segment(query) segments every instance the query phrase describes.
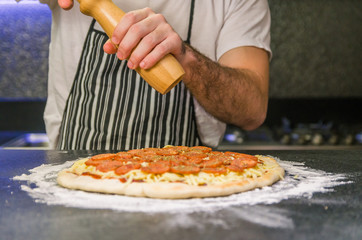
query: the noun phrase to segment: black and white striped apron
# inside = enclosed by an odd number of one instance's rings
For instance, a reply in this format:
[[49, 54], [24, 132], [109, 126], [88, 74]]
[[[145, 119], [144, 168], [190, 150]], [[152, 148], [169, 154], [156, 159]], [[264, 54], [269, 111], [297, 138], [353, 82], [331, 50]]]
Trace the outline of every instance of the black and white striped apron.
[[[181, 82], [166, 95], [161, 95], [146, 83], [137, 72], [128, 68], [126, 60], [122, 61], [114, 55], [109, 55], [103, 52], [103, 45], [108, 39], [106, 34], [94, 28], [95, 20], [93, 20], [86, 38], [74, 82], [64, 111], [57, 148], [63, 150], [71, 150], [75, 149], [86, 150], [124, 150], [148, 147], [161, 147], [165, 145], [178, 145], [193, 146], [199, 144], [192, 97], [182, 82]], [[190, 41], [193, 13], [194, 0], [192, 0], [190, 14], [189, 28], [187, 41]]]

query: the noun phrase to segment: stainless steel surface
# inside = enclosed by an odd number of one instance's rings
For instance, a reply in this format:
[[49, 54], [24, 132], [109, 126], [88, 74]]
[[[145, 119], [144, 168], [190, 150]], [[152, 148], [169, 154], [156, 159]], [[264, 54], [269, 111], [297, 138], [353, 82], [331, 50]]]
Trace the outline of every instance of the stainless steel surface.
[[[192, 240], [209, 239], [238, 240], [242, 239], [275, 240], [289, 239], [348, 240], [362, 239], [362, 208], [361, 204], [362, 174], [362, 151], [355, 150], [343, 151], [320, 150], [314, 151], [245, 151], [245, 153], [271, 155], [276, 156], [284, 160], [300, 163], [304, 163], [306, 167], [336, 174], [345, 174], [351, 183], [336, 187], [325, 193], [316, 193], [311, 196], [303, 196], [295, 198], [290, 198], [274, 204], [240, 205], [215, 210], [215, 212], [171, 213], [119, 212], [114, 210], [90, 209], [85, 209], [55, 205], [49, 205], [37, 202], [19, 187], [23, 184], [11, 178], [28, 173], [29, 169], [45, 164], [57, 164], [98, 153], [89, 151], [37, 151], [0, 150], [0, 238], [5, 240], [28, 239], [64, 239], [68, 240], [77, 239], [158, 239], [185, 239]], [[278, 223], [274, 226], [264, 225], [255, 220], [256, 213], [258, 217], [267, 218]], [[237, 214], [246, 215], [245, 219], [241, 218]]]

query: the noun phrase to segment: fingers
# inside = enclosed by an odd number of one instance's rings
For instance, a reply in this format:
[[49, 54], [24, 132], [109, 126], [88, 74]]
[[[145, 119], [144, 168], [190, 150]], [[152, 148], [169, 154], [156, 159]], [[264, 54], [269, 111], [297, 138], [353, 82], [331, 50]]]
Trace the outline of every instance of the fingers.
[[[157, 49], [158, 45], [163, 43], [163, 41], [165, 41], [167, 37], [163, 32], [157, 29], [154, 30], [154, 31], [144, 37], [139, 43], [130, 56], [128, 64], [130, 68], [134, 68], [135, 66], [139, 66], [142, 68], [146, 68], [150, 65], [154, 65], [157, 61], [156, 61], [158, 54], [154, 53]], [[161, 48], [158, 50], [162, 50]]]
[[117, 47], [110, 41], [112, 40], [106, 40], [108, 41], [104, 44], [103, 49], [106, 53], [111, 54], [115, 54], [117, 51]]
[[172, 34], [169, 34], [165, 36], [159, 35], [165, 37], [158, 39], [157, 44], [148, 44], [146, 38], [141, 41], [139, 45], [134, 51], [130, 57], [129, 62], [144, 69], [148, 69], [155, 65], [159, 61], [165, 56], [170, 53], [174, 54], [179, 52], [179, 51], [182, 47], [182, 41], [176, 32]]
[[[157, 27], [160, 23], [156, 21], [155, 21], [153, 16], [144, 19], [132, 25], [128, 30], [121, 41], [120, 42], [118, 48], [118, 56], [120, 59], [124, 59], [128, 57], [131, 53], [131, 52], [138, 44], [143, 38], [150, 34], [155, 35], [153, 34]], [[149, 37], [149, 39], [151, 38], [153, 37]]]
[[[163, 24], [156, 20], [153, 19], [156, 18], [152, 16], [137, 24], [143, 27], [138, 29], [134, 32], [132, 32], [132, 27], [126, 35], [120, 44], [118, 53], [123, 53], [118, 57], [126, 56], [130, 55], [128, 65], [131, 68], [136, 68], [144, 58], [160, 44], [167, 40], [168, 35], [170, 31], [168, 24]], [[133, 52], [129, 51], [133, 49]], [[142, 67], [145, 67], [144, 63]]]
[[[117, 56], [120, 60], [128, 59], [128, 67], [132, 69], [139, 67], [146, 69], [148, 69], [153, 66], [166, 55], [170, 53], [174, 54], [180, 52], [182, 47], [182, 41], [178, 34], [171, 27], [163, 16], [159, 14], [155, 14], [150, 8], [146, 8], [127, 13], [116, 27], [114, 31], [111, 39], [114, 44], [118, 45]], [[108, 41], [104, 46], [106, 53], [114, 52], [114, 50]]]
[[113, 33], [112, 40], [112, 42], [118, 45], [130, 28], [133, 25], [139, 22], [147, 17], [151, 14], [153, 14], [152, 10], [148, 8], [144, 8], [146, 9], [142, 9], [129, 12], [123, 17], [121, 21], [116, 27]]
[[65, 10], [70, 10], [73, 6], [73, 0], [58, 0], [58, 5]]

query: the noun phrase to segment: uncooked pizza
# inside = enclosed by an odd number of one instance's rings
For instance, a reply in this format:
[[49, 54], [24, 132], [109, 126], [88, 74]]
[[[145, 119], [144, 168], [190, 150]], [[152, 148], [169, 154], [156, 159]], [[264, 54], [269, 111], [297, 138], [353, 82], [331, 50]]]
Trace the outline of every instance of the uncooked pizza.
[[101, 154], [78, 160], [68, 169], [62, 170], [58, 175], [57, 181], [59, 185], [68, 188], [94, 192], [142, 197], [174, 199], [223, 196], [242, 192], [270, 185], [282, 179], [284, 175], [284, 170], [272, 156], [251, 155], [235, 152], [226, 152], [214, 151], [210, 148], [202, 146], [191, 147], [181, 146], [167, 146], [163, 148], [151, 148], [137, 149], [109, 154]]

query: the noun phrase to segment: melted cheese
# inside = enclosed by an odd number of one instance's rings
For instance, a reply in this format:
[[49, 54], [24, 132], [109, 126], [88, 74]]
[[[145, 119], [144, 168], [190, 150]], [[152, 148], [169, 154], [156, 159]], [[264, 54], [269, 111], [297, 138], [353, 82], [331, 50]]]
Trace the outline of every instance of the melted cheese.
[[[117, 175], [114, 171], [110, 171], [105, 173], [97, 170], [96, 167], [86, 165], [85, 162], [89, 159], [83, 159], [76, 162], [73, 165], [69, 170], [69, 171], [79, 175], [86, 172], [98, 175], [103, 179], [113, 178], [120, 179], [126, 179], [126, 184], [130, 183], [134, 180], [141, 180], [146, 183], [169, 182], [182, 182], [191, 185], [196, 185], [221, 184], [227, 182], [231, 182], [243, 180], [248, 179], [253, 179], [257, 178], [261, 176], [267, 172], [278, 166], [277, 164], [261, 161], [259, 157], [260, 164], [259, 162], [255, 167], [246, 169], [242, 172], [237, 172], [229, 171], [225, 174], [216, 174], [201, 172], [197, 174], [185, 174], [169, 173], [169, 172], [162, 174], [151, 174], [145, 173], [138, 169], [137, 170], [133, 170], [123, 175]], [[279, 176], [282, 178], [284, 176]]]

